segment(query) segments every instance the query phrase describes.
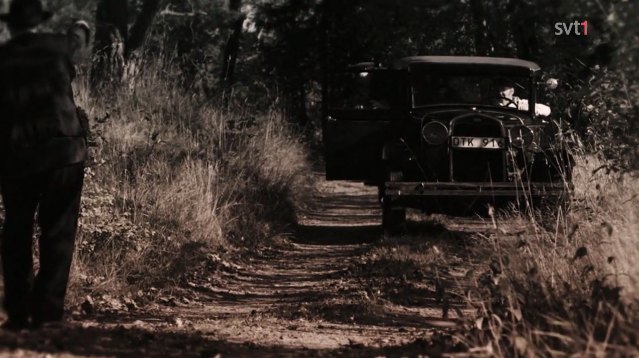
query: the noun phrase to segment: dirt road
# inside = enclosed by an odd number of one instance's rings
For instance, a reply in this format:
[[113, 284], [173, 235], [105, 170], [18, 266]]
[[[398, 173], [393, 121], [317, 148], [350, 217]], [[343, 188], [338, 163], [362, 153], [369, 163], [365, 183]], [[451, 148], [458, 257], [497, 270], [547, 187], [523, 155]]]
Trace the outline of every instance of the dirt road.
[[[467, 253], [468, 239], [464, 233], [440, 227], [417, 225], [404, 239], [382, 238], [375, 189], [358, 184], [319, 181], [312, 205], [298, 211], [298, 224], [290, 234], [275, 240], [275, 244], [256, 255], [242, 260], [242, 264], [227, 262], [215, 255], [210, 256], [208, 274], [195, 277], [187, 283], [188, 289], [176, 293], [174, 299], [151, 308], [127, 313], [87, 316], [77, 315], [66, 326], [16, 334], [0, 333], [3, 356], [47, 357], [88, 356], [226, 357], [245, 356], [332, 356], [339, 354], [350, 356], [386, 356], [426, 354], [435, 355], [443, 349], [433, 337], [456, 325], [460, 316], [468, 313], [467, 308], [453, 295], [442, 296], [442, 286], [461, 282], [472, 265]], [[389, 261], [379, 257], [384, 251], [394, 253], [412, 248], [401, 243], [419, 243], [418, 249], [447, 255], [429, 268]]]

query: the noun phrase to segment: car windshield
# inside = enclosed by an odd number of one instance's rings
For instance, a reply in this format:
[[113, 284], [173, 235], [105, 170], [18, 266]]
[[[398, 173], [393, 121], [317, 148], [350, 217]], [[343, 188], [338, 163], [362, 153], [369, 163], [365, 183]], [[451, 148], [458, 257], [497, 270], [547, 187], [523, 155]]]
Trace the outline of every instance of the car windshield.
[[435, 73], [431, 71], [415, 71], [411, 73], [411, 90], [413, 106], [418, 107], [447, 104], [467, 104], [501, 106], [505, 107], [518, 108], [515, 103], [521, 99], [528, 99], [530, 91], [530, 82], [527, 77], [519, 76], [510, 76], [490, 74], [472, 74], [450, 73], [439, 71]]

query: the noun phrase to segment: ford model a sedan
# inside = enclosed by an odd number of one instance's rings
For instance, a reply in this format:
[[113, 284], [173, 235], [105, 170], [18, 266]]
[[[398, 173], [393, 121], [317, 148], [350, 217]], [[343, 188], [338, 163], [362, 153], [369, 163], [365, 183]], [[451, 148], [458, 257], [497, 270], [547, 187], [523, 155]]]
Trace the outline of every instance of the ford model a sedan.
[[[516, 59], [481, 57], [421, 56], [401, 59], [391, 68], [384, 68], [372, 63], [360, 63], [332, 76], [325, 95], [329, 97], [323, 123], [327, 180], [354, 180], [377, 186], [382, 207], [384, 228], [389, 231], [397, 230], [405, 220], [407, 206], [428, 212], [470, 213], [485, 210], [487, 204], [496, 205], [511, 203], [531, 205], [544, 201], [557, 203], [564, 200], [571, 187], [571, 159], [563, 147], [558, 126], [550, 118], [551, 108], [538, 102], [538, 94], [542, 92], [540, 67], [535, 63]], [[550, 79], [546, 84], [552, 88], [557, 82]]]

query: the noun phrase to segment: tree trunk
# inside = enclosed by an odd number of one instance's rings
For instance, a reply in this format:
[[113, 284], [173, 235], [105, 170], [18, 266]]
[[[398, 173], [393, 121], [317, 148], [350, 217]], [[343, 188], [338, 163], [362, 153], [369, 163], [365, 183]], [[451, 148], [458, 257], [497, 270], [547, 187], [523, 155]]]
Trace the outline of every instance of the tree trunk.
[[470, 4], [473, 26], [473, 31], [475, 42], [475, 49], [476, 55], [483, 56], [490, 55], [492, 51], [488, 36], [487, 19], [482, 0], [470, 0]]
[[237, 60], [243, 24], [245, 19], [244, 15], [240, 13], [241, 7], [241, 0], [229, 0], [229, 9], [231, 13], [236, 14], [237, 17], [233, 23], [232, 28], [227, 40], [223, 53], [223, 63], [221, 76], [223, 87], [223, 102], [224, 106], [228, 106], [230, 94], [234, 80], [235, 67]]
[[303, 128], [308, 124], [308, 116], [306, 102], [306, 88], [304, 80], [300, 78], [290, 79], [290, 82], [285, 84], [286, 88], [284, 93], [285, 103], [285, 116], [288, 121]]
[[94, 60], [91, 75], [91, 82], [94, 87], [114, 81], [118, 81], [122, 76], [124, 69], [124, 49], [128, 33], [128, 5], [127, 0], [101, 0], [98, 4], [96, 14], [96, 28], [94, 42], [93, 54]]
[[297, 98], [295, 99], [296, 105], [296, 114], [298, 122], [301, 127], [305, 127], [308, 123], [309, 117], [308, 119], [307, 106], [307, 94], [305, 82], [301, 79], [299, 85], [298, 83]]
[[536, 31], [535, 8], [517, 0], [511, 0], [510, 7], [512, 15], [511, 17], [513, 33], [517, 49], [517, 57], [524, 59], [533, 61], [537, 60], [538, 50], [539, 46]]
[[159, 8], [161, 0], [144, 0], [141, 11], [130, 31], [128, 30], [129, 10], [127, 0], [99, 0], [96, 12], [96, 26], [94, 46], [94, 57], [91, 75], [91, 83], [94, 88], [105, 85], [121, 82], [125, 77], [125, 73], [132, 73], [126, 67], [134, 52], [142, 45], [154, 18]]
[[134, 51], [140, 48], [143, 43], [155, 17], [160, 7], [160, 0], [145, 0], [142, 5], [142, 9], [130, 31], [130, 35], [127, 40], [126, 45], [125, 58], [129, 59]]
[[328, 89], [330, 77], [329, 71], [329, 17], [331, 12], [332, 6], [331, 0], [323, 0], [321, 7], [321, 47], [320, 45], [321, 54], [322, 88], [322, 124], [328, 112]]
[[[119, 32], [121, 37], [126, 40], [128, 37], [128, 0], [101, 0], [98, 5], [96, 12], [96, 27], [98, 28], [102, 25], [115, 26]], [[97, 29], [96, 34], [97, 36]]]
[[491, 47], [491, 56], [510, 57], [514, 56], [511, 46], [509, 46], [507, 37], [509, 26], [508, 28], [507, 16], [504, 16], [504, 7], [501, 1], [497, 0], [490, 0], [488, 4], [488, 11], [485, 13], [487, 17], [487, 26], [488, 42]]

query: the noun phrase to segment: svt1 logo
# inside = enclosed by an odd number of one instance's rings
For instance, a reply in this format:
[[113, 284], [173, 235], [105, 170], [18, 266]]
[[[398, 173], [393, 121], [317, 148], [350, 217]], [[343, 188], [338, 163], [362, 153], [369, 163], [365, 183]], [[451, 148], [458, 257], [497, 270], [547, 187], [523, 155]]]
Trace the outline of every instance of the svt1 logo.
[[[555, 23], [555, 30], [554, 34], [558, 36], [561, 35], [581, 35], [588, 36], [588, 21], [586, 20], [582, 22], [575, 21], [570, 23], [560, 22]], [[579, 30], [583, 29], [583, 31]]]

